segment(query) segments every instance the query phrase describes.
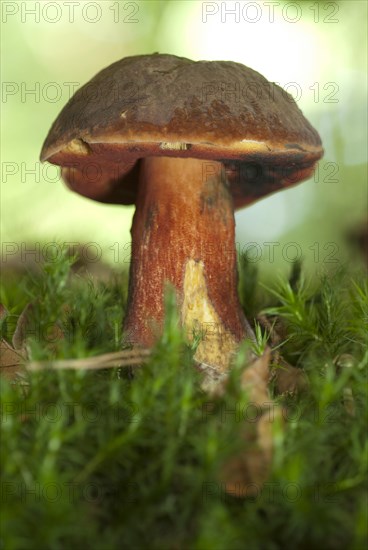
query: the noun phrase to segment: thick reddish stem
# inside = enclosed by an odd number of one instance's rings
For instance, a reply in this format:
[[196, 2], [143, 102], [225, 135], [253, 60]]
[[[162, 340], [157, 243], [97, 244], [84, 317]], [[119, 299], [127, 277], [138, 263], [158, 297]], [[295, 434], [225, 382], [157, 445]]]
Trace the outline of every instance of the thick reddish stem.
[[137, 202], [132, 228], [132, 257], [127, 316], [125, 322], [125, 329], [134, 343], [146, 346], [152, 345], [162, 326], [164, 314], [164, 294], [165, 282], [169, 282], [175, 287], [183, 324], [191, 337], [193, 331], [200, 331], [203, 337], [196, 354], [197, 360], [212, 367], [221, 372], [228, 369], [231, 357], [241, 339], [254, 336], [241, 310], [237, 292], [237, 276], [235, 242], [235, 225], [232, 200], [221, 163], [191, 159], [160, 157], [150, 157], [142, 161]]

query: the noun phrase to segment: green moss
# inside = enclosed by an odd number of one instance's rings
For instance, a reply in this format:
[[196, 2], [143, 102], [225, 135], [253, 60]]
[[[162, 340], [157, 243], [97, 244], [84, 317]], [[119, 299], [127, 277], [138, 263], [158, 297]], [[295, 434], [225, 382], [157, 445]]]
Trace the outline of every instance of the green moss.
[[[267, 482], [253, 498], [237, 499], [226, 494], [217, 474], [221, 465], [239, 446], [238, 431], [244, 428], [243, 413], [248, 402], [236, 383], [230, 384], [226, 395], [214, 401], [200, 390], [200, 374], [192, 367], [192, 353], [178, 327], [174, 300], [168, 296], [165, 330], [148, 363], [142, 368], [101, 370], [96, 372], [45, 370], [26, 375], [27, 386], [2, 381], [2, 545], [7, 549], [121, 548], [214, 550], [303, 548], [362, 549], [366, 537], [367, 435], [367, 286], [361, 275], [340, 272], [323, 277], [312, 289], [294, 273], [294, 278], [263, 292], [262, 300], [252, 302], [253, 315], [262, 308], [272, 322], [283, 323], [282, 353], [291, 363], [306, 372], [311, 386], [304, 394], [274, 397], [284, 406], [286, 422], [282, 428], [275, 424], [273, 469]], [[33, 301], [32, 321], [39, 331], [28, 336], [27, 344], [31, 360], [90, 356], [120, 349], [122, 320], [126, 298], [126, 274], [106, 284], [69, 275], [71, 262], [66, 257], [46, 266], [42, 275], [26, 278], [21, 298], [24, 303]], [[50, 346], [48, 327], [58, 323], [66, 337]], [[355, 416], [349, 415], [344, 404], [345, 389], [350, 387], [354, 400]], [[2, 290], [8, 308], [15, 308], [11, 283]], [[262, 352], [268, 337], [257, 326], [257, 349]], [[3, 336], [10, 340], [14, 326], [9, 322], [2, 325]], [[247, 261], [241, 261], [241, 282], [247, 279]]]

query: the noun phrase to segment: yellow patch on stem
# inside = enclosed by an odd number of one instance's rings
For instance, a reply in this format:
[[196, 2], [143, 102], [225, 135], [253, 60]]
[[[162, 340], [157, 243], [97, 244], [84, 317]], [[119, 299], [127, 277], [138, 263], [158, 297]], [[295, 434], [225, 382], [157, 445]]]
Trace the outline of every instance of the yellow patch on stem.
[[206, 280], [204, 272], [205, 267], [203, 261], [197, 261], [191, 259], [186, 262], [183, 290], [184, 296], [182, 308], [182, 324], [187, 329], [188, 337], [192, 341], [195, 334], [200, 334], [201, 340], [196, 351], [195, 360], [204, 365], [210, 366], [221, 373], [225, 372], [229, 370], [232, 357], [238, 346], [238, 344], [233, 334], [227, 330], [211, 302], [208, 295]]

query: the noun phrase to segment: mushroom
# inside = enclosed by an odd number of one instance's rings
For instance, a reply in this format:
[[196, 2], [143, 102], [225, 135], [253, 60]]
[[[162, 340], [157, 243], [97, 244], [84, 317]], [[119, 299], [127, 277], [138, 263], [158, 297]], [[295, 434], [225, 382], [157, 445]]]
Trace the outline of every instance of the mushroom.
[[182, 322], [191, 339], [195, 332], [203, 333], [194, 358], [201, 364], [213, 368], [216, 373], [225, 373], [241, 340], [255, 337], [238, 300], [234, 210], [310, 177], [323, 152], [319, 135], [305, 118], [290, 95], [255, 71], [238, 63], [227, 61], [194, 61], [172, 55], [155, 54], [124, 58], [101, 71], [72, 97], [54, 123], [43, 146], [40, 159], [62, 166], [62, 178], [70, 188], [81, 195], [105, 203], [136, 204], [132, 227], [132, 252], [127, 313], [124, 327], [134, 344], [151, 346], [157, 337], [164, 318], [164, 288], [167, 281], [175, 288]]

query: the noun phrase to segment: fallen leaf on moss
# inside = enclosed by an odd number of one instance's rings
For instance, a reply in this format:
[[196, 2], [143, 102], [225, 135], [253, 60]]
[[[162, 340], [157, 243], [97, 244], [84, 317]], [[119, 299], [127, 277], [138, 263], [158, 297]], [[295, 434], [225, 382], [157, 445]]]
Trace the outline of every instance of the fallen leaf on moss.
[[[281, 409], [272, 403], [268, 390], [268, 382], [270, 374], [271, 349], [267, 347], [263, 355], [254, 359], [244, 370], [241, 376], [241, 388], [249, 394], [249, 403], [255, 405], [259, 416], [255, 422], [244, 421], [239, 430], [239, 436], [243, 449], [232, 457], [230, 457], [222, 467], [219, 476], [219, 480], [227, 494], [241, 498], [253, 496], [259, 492], [269, 476], [272, 462], [273, 448], [273, 424], [281, 418]], [[224, 378], [213, 388], [212, 395], [219, 397], [225, 394], [228, 378]]]
[[308, 388], [309, 384], [307, 376], [304, 371], [289, 364], [281, 355], [279, 349], [280, 344], [287, 339], [287, 333], [285, 328], [282, 323], [281, 319], [275, 318], [272, 324], [266, 315], [258, 315], [257, 320], [261, 326], [268, 331], [270, 337], [271, 349], [270, 374], [269, 381], [274, 381], [276, 390], [278, 394], [289, 393], [295, 393], [304, 391]]
[[259, 494], [264, 484], [269, 477], [272, 463], [273, 449], [273, 426], [275, 422], [281, 422], [281, 408], [272, 407], [269, 411], [265, 411], [255, 423], [251, 427], [248, 422], [243, 428], [240, 435], [244, 445], [244, 450], [228, 460], [223, 466], [220, 472], [219, 479], [223, 486], [226, 493], [237, 498], [253, 497]]
[[15, 349], [3, 339], [0, 342], [0, 375], [10, 380], [16, 379], [20, 373], [25, 370], [23, 366], [26, 360], [24, 355], [20, 351]]
[[14, 333], [13, 332], [12, 343], [13, 347], [18, 350], [22, 349], [25, 345], [26, 338], [30, 333], [30, 328], [32, 313], [34, 310], [34, 306], [31, 302], [25, 306], [18, 319]]
[[288, 363], [279, 355], [277, 366], [273, 363], [271, 378], [274, 382], [278, 394], [291, 393], [298, 393], [306, 390], [309, 385], [308, 378], [303, 370], [292, 366]]
[[270, 400], [268, 389], [268, 384], [270, 368], [271, 354], [271, 349], [267, 346], [262, 356], [258, 357], [248, 366], [244, 370], [241, 377], [241, 387], [245, 390], [249, 392], [250, 402], [260, 405], [263, 405]]

